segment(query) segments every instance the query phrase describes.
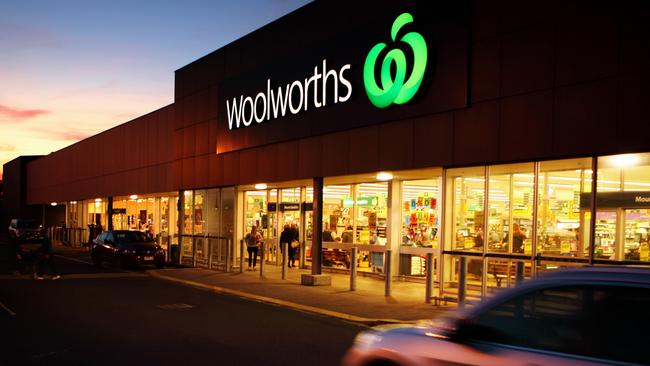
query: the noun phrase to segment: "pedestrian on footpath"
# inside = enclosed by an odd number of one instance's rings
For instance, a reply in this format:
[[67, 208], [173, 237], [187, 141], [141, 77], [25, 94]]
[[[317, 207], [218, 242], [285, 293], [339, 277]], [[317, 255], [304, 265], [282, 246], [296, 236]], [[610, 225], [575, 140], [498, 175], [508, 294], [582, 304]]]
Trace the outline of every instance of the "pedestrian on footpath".
[[52, 278], [50, 279], [55, 280], [62, 278], [57, 272], [54, 257], [54, 253], [51, 239], [46, 235], [44, 236], [41, 247], [37, 255], [38, 271], [33, 275], [36, 280], [44, 280], [45, 267], [48, 266], [50, 270]]
[[253, 225], [250, 232], [245, 237], [245, 241], [247, 246], [248, 256], [248, 270], [255, 270], [256, 268], [257, 257], [259, 248], [262, 243], [263, 238], [260, 232], [258, 231], [257, 226]]
[[289, 258], [289, 267], [295, 267], [296, 255], [299, 249], [300, 245], [299, 236], [300, 238], [298, 226], [294, 223], [292, 223], [290, 228], [291, 232], [291, 240], [288, 246]]
[[287, 257], [287, 263], [288, 267], [291, 267], [290, 258], [291, 248], [291, 244], [293, 237], [293, 233], [289, 224], [288, 223], [284, 225], [283, 230], [280, 236], [280, 249], [282, 254], [284, 254], [285, 247], [288, 248]]

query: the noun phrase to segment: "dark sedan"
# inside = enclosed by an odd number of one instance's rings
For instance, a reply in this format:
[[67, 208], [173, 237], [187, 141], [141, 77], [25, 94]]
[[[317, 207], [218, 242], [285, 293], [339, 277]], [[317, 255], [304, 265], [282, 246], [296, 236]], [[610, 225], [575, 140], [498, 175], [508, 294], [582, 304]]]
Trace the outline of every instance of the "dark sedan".
[[165, 254], [163, 249], [147, 235], [139, 231], [117, 230], [109, 230], [101, 233], [94, 241], [91, 251], [91, 257], [94, 264], [99, 266], [103, 261], [108, 261], [119, 267], [143, 265], [144, 264], [153, 264], [159, 268], [163, 268], [165, 261]]

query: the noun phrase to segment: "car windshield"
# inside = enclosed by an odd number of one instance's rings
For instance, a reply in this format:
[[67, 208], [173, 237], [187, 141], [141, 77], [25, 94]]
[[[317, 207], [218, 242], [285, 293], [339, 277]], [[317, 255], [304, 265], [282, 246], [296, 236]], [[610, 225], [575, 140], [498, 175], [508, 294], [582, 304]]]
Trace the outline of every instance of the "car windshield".
[[21, 220], [17, 221], [17, 228], [28, 229], [34, 229], [38, 227], [35, 221], [33, 220]]
[[151, 241], [144, 233], [136, 231], [127, 231], [123, 232], [116, 232], [115, 235], [118, 242], [147, 242]]

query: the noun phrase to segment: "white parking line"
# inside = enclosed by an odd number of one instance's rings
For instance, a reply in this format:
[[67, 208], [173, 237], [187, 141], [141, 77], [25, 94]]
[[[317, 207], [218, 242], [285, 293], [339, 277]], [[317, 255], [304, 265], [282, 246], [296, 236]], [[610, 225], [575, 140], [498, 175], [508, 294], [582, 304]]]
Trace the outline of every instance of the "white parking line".
[[6, 310], [9, 314], [9, 315], [14, 316], [17, 314], [14, 312], [1, 302], [0, 301], [0, 306]]

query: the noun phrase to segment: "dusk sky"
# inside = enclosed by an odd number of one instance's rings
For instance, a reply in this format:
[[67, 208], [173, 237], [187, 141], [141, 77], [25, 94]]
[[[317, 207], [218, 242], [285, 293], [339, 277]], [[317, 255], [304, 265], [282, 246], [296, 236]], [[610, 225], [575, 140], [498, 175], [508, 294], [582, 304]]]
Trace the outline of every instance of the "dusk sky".
[[77, 141], [157, 109], [173, 102], [175, 70], [306, 4], [308, 0], [256, 0], [224, 1], [190, 0], [177, 1], [161, 0], [138, 1], [48, 0], [3, 0], [0, 4], [0, 178], [3, 164], [21, 155], [41, 155], [56, 151]]

